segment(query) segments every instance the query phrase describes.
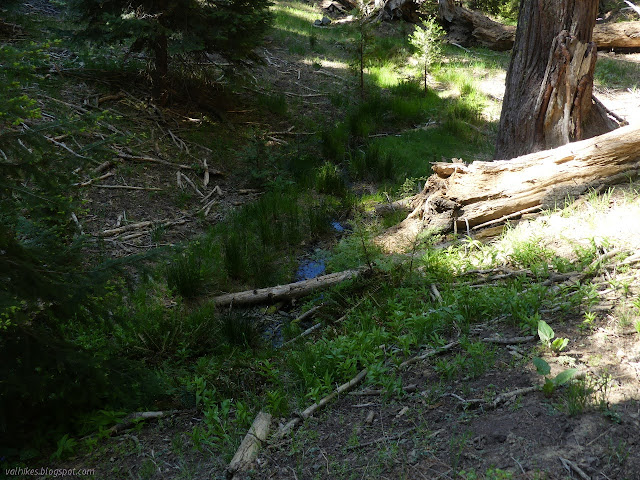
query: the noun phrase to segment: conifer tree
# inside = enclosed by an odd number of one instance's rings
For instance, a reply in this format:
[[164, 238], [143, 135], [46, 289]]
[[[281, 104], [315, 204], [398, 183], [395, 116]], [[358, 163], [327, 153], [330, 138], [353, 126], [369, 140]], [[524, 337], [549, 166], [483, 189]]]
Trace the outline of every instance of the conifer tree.
[[143, 51], [150, 54], [153, 91], [155, 98], [161, 98], [166, 95], [167, 78], [171, 55], [181, 53], [206, 52], [217, 52], [230, 57], [246, 54], [255, 46], [271, 24], [270, 0], [70, 0], [70, 5], [79, 22], [83, 23], [84, 32], [88, 38], [103, 43], [125, 41], [133, 52]]

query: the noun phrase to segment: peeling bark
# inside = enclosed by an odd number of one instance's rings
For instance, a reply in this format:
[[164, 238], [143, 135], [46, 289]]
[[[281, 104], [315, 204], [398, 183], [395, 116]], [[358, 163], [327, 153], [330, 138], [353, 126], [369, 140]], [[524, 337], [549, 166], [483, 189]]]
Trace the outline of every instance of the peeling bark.
[[[555, 149], [530, 154], [513, 159], [488, 162], [474, 162], [468, 165], [461, 163], [433, 163], [434, 173], [428, 180], [423, 191], [413, 200], [414, 211], [393, 231], [388, 232], [387, 237], [399, 236], [404, 232], [409, 232], [413, 235], [424, 227], [444, 231], [458, 230], [464, 232], [500, 219], [513, 218], [522, 213], [564, 204], [568, 197], [574, 198], [591, 188], [624, 182], [640, 173], [640, 126], [627, 126], [597, 137], [565, 145]], [[385, 244], [385, 238], [380, 238], [380, 243]]]

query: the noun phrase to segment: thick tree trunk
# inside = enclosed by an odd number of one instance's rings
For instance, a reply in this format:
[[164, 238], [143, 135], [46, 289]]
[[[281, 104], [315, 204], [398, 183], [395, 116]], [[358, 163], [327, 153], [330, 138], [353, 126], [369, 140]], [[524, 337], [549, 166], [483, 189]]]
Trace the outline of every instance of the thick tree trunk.
[[[422, 193], [415, 198], [413, 211], [397, 229], [388, 233], [387, 238], [403, 232], [409, 240], [424, 227], [447, 231], [456, 230], [464, 232], [497, 223], [528, 212], [563, 204], [568, 197], [576, 197], [590, 188], [603, 184], [608, 185], [628, 181], [628, 177], [640, 174], [640, 126], [627, 126], [598, 137], [565, 145], [555, 149], [531, 154], [510, 160], [487, 162], [474, 162], [468, 165], [461, 163], [437, 163], [433, 165], [434, 174], [429, 178]], [[385, 245], [385, 237], [380, 241]]]
[[495, 157], [505, 159], [555, 147], [569, 142], [592, 137], [609, 131], [618, 126], [608, 118], [606, 111], [592, 101], [593, 74], [597, 55], [596, 46], [591, 40], [597, 12], [598, 0], [525, 0], [521, 4], [513, 53], [507, 75]]

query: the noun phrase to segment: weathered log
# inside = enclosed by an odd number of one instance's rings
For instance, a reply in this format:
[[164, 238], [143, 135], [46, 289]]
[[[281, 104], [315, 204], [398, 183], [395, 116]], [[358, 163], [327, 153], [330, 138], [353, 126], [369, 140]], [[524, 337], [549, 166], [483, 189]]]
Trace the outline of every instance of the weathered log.
[[387, 21], [401, 19], [409, 22], [416, 23], [420, 21], [419, 9], [424, 0], [376, 0], [374, 6], [374, 11], [379, 11], [377, 19], [381, 21]]
[[453, 44], [465, 45], [478, 44], [499, 51], [504, 51], [512, 48], [515, 38], [516, 27], [501, 24], [492, 20], [481, 13], [464, 8], [452, 0], [439, 0], [438, 18], [447, 32], [447, 40]]
[[597, 24], [594, 29], [593, 36], [593, 40], [597, 45], [599, 50], [640, 50], [640, 21], [633, 21], [631, 22]]
[[640, 125], [629, 125], [597, 137], [564, 145], [555, 149], [533, 153], [513, 159], [489, 162], [477, 161], [468, 165], [461, 163], [433, 163], [432, 168], [435, 173], [428, 179], [424, 189], [414, 202], [414, 211], [399, 225], [377, 240], [383, 245], [400, 244], [408, 247], [416, 234], [425, 227], [448, 232], [456, 226], [459, 231], [464, 232], [496, 219], [512, 217], [514, 213], [526, 211], [533, 207], [550, 208], [563, 204], [567, 198], [576, 197], [589, 189], [603, 184], [610, 185], [626, 181], [640, 172]]
[[248, 468], [253, 463], [257, 456], [260, 447], [267, 439], [272, 420], [272, 416], [268, 413], [260, 411], [254, 421], [228, 466], [226, 470], [227, 478], [234, 478], [235, 474]]
[[290, 300], [304, 296], [315, 290], [327, 288], [357, 276], [361, 273], [361, 269], [354, 269], [321, 276], [311, 279], [278, 286], [226, 294], [213, 298], [213, 303], [220, 307], [232, 305], [237, 306], [253, 305], [255, 304], [273, 302], [281, 300]]
[[[479, 45], [498, 51], [509, 50], [514, 46], [516, 27], [496, 22], [479, 12], [467, 9], [457, 4], [452, 0], [440, 0], [438, 17], [447, 31], [447, 41], [464, 46]], [[640, 21], [631, 21], [631, 22], [596, 24], [593, 31], [593, 40], [597, 46], [598, 50], [619, 50], [623, 51], [640, 50]]]

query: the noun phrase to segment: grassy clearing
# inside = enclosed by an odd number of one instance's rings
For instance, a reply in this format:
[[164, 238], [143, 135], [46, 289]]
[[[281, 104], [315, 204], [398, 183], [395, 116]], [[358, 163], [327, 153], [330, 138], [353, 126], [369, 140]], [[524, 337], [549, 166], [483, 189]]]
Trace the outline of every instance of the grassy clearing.
[[611, 88], [629, 88], [635, 91], [638, 89], [640, 74], [640, 66], [638, 63], [630, 62], [618, 59], [606, 58], [602, 58], [597, 61], [594, 79], [595, 84], [599, 86]]

